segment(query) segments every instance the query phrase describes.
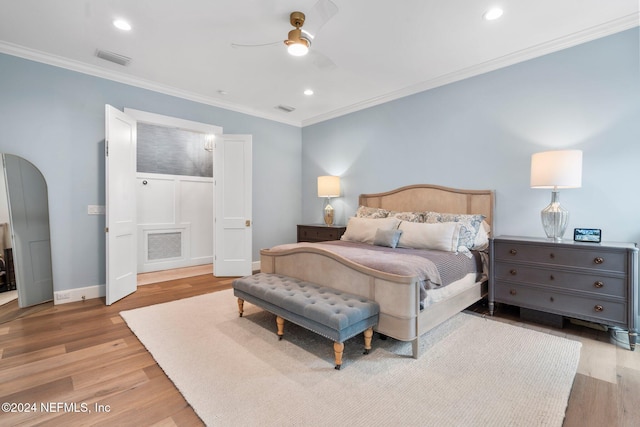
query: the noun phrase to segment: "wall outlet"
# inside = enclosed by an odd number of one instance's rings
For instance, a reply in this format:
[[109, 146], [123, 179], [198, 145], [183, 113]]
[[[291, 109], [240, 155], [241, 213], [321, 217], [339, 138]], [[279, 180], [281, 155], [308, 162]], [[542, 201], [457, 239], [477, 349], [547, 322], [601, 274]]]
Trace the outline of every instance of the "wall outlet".
[[88, 209], [87, 211], [89, 215], [104, 215], [105, 213], [105, 206], [101, 205], [88, 205]]
[[71, 297], [71, 292], [69, 291], [67, 292], [57, 292], [56, 295], [56, 300], [61, 300], [70, 299]]

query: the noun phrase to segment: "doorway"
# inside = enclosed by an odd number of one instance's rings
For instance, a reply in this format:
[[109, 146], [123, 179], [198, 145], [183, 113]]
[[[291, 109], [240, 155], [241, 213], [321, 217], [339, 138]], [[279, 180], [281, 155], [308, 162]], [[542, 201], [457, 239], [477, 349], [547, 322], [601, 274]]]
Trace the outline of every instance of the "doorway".
[[[137, 180], [144, 186], [144, 177], [140, 181], [136, 176], [136, 128], [139, 122], [192, 131], [210, 136], [215, 167], [212, 191], [195, 199], [195, 203], [210, 199], [214, 207], [211, 231], [208, 238], [213, 248], [213, 272], [218, 276], [243, 276], [251, 273], [251, 259], [252, 251], [251, 188], [252, 140], [250, 135], [223, 135], [220, 127], [125, 108], [124, 113], [106, 104], [106, 228], [107, 237], [106, 264], [107, 277], [106, 284], [106, 304], [111, 304], [136, 290], [136, 278], [138, 269], [135, 254], [139, 253], [138, 233], [125, 230], [117, 234], [111, 225], [130, 224], [135, 230], [137, 217], [135, 188]], [[175, 256], [185, 243], [180, 237], [181, 229], [168, 230], [160, 239], [161, 246], [166, 244]], [[127, 238], [119, 240], [124, 243], [118, 247], [111, 243], [122, 235]], [[111, 192], [110, 188], [120, 188], [119, 192]]]
[[[21, 157], [8, 154], [0, 154], [2, 158], [2, 170], [0, 174], [0, 287], [2, 299], [0, 318], [4, 321], [21, 316], [26, 309], [53, 300], [53, 280], [51, 258], [47, 184], [42, 174], [36, 166]], [[5, 298], [9, 293], [13, 298]]]
[[137, 274], [183, 269], [188, 272], [188, 267], [212, 265], [213, 257], [213, 139], [222, 133], [222, 128], [129, 109], [125, 109], [125, 113], [137, 121], [137, 142], [136, 191], [138, 243], [137, 254]]

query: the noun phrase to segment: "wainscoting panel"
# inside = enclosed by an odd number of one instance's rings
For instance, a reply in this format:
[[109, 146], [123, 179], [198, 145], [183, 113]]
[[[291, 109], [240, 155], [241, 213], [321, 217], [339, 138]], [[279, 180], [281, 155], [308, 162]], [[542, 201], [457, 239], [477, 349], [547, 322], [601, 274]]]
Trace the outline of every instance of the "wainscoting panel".
[[213, 263], [213, 178], [141, 173], [138, 173], [137, 179], [138, 227], [138, 272], [143, 273]]
[[179, 189], [181, 196], [181, 201], [178, 207], [180, 217], [183, 222], [192, 224], [192, 228], [196, 223], [199, 236], [190, 240], [190, 251], [192, 260], [199, 260], [203, 263], [211, 263], [213, 251], [213, 184], [211, 180], [206, 181], [195, 179], [182, 179], [179, 183]]
[[173, 176], [146, 175], [142, 176], [138, 173], [136, 194], [137, 200], [137, 212], [138, 224], [173, 224], [177, 223], [176, 212], [177, 195], [176, 180]]

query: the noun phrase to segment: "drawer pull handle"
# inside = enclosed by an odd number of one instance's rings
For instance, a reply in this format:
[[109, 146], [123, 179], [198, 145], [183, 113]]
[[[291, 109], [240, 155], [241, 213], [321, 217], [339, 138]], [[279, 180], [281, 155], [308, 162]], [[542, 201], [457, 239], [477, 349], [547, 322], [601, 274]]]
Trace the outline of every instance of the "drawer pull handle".
[[515, 269], [511, 269], [510, 272], [510, 274], [515, 276], [516, 274], [517, 276], [517, 270]]
[[604, 263], [604, 259], [601, 257], [597, 257], [594, 259], [594, 263], [597, 264], [602, 264]]
[[517, 255], [517, 250], [515, 249], [510, 249], [509, 253], [512, 255]]
[[515, 295], [517, 294], [516, 290], [512, 289], [511, 289], [509, 293], [511, 294], [509, 295]]
[[550, 297], [550, 302], [554, 302], [555, 301], [554, 297]]
[[553, 280], [551, 281], [555, 280], [555, 279], [554, 275], [550, 275], [550, 280]]
[[597, 312], [601, 312], [605, 309], [604, 308], [602, 305], [595, 305], [594, 308], [595, 311]]
[[550, 258], [552, 259], [556, 258], [555, 257], [554, 253], [550, 253]]
[[602, 288], [604, 285], [605, 284], [601, 281], [596, 281], [594, 284], [595, 287], [598, 288]]

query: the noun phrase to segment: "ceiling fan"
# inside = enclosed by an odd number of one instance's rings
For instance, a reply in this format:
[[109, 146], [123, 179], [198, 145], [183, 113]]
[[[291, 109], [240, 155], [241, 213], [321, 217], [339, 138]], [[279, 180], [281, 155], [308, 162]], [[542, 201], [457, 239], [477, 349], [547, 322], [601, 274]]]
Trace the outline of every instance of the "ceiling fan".
[[[287, 47], [287, 51], [294, 56], [303, 56], [308, 53], [312, 42], [317, 35], [321, 27], [338, 12], [338, 7], [330, 0], [318, 0], [307, 15], [299, 11], [295, 11], [290, 14], [290, 23], [295, 28], [289, 31], [288, 36], [284, 43]], [[232, 43], [231, 46], [236, 48], [268, 46], [283, 43], [280, 41], [261, 44], [242, 44]], [[303, 29], [305, 23], [307, 24]]]

